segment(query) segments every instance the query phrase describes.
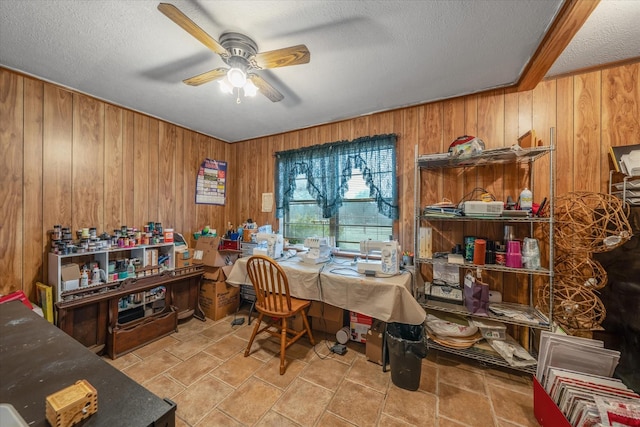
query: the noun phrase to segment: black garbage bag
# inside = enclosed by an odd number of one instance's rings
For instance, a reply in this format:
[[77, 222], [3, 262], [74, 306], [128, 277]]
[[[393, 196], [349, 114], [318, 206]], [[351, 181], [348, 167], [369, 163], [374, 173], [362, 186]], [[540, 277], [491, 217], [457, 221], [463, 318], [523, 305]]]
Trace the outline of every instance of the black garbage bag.
[[426, 357], [427, 353], [426, 339], [424, 325], [413, 325], [398, 323], [387, 323], [386, 337], [389, 354], [389, 360], [391, 368], [391, 378], [393, 383], [398, 387], [409, 390], [418, 390], [420, 383], [422, 359]]

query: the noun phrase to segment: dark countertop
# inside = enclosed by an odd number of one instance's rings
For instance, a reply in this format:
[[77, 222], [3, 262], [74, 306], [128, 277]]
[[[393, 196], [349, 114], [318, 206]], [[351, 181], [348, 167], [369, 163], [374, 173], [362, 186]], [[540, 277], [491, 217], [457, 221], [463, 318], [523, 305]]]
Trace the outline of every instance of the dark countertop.
[[45, 397], [85, 378], [98, 392], [98, 411], [78, 425], [89, 426], [110, 426], [126, 425], [131, 427], [158, 426], [174, 427], [175, 423], [175, 403], [160, 398], [143, 387], [109, 364], [69, 336], [17, 301], [0, 304], [0, 402], [11, 403], [30, 426], [48, 426], [45, 415]]

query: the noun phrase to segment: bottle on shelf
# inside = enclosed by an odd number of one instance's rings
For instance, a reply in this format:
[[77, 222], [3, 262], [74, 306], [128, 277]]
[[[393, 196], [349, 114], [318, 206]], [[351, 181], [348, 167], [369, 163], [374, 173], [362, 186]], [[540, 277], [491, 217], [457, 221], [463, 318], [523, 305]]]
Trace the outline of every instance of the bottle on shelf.
[[127, 277], [131, 278], [135, 278], [135, 267], [132, 261], [133, 260], [129, 260], [127, 268]]
[[522, 191], [520, 195], [520, 209], [522, 210], [526, 210], [530, 211], [532, 209], [533, 205], [533, 198], [531, 190], [525, 187]]

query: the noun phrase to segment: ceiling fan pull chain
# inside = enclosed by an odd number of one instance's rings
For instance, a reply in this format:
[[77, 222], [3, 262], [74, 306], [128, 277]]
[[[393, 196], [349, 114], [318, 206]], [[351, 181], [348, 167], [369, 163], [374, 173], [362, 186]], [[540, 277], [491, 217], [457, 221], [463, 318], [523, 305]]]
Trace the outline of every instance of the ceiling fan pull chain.
[[241, 103], [240, 94], [240, 88], [237, 88], [237, 98], [236, 103], [239, 104]]

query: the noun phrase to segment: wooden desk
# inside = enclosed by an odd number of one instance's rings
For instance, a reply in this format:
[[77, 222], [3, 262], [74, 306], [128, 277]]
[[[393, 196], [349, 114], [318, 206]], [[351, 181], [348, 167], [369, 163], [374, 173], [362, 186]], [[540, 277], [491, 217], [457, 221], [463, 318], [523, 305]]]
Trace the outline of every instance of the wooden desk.
[[175, 403], [161, 399], [100, 358], [81, 344], [42, 318], [19, 302], [14, 301], [0, 305], [0, 401], [12, 404], [30, 427], [49, 426], [45, 416], [45, 397], [84, 378], [98, 391], [98, 411], [78, 425], [87, 426], [154, 426], [175, 427]]
[[[333, 262], [325, 264], [305, 264], [298, 256], [282, 261], [278, 261], [287, 276], [292, 296], [303, 299], [321, 301], [340, 308], [354, 311], [387, 322], [396, 322], [415, 325], [422, 324], [427, 314], [412, 295], [412, 278], [410, 273], [406, 271], [396, 276], [385, 278], [367, 277], [355, 271], [355, 266]], [[226, 283], [236, 286], [250, 283], [246, 270], [246, 264], [249, 257], [237, 259]]]

